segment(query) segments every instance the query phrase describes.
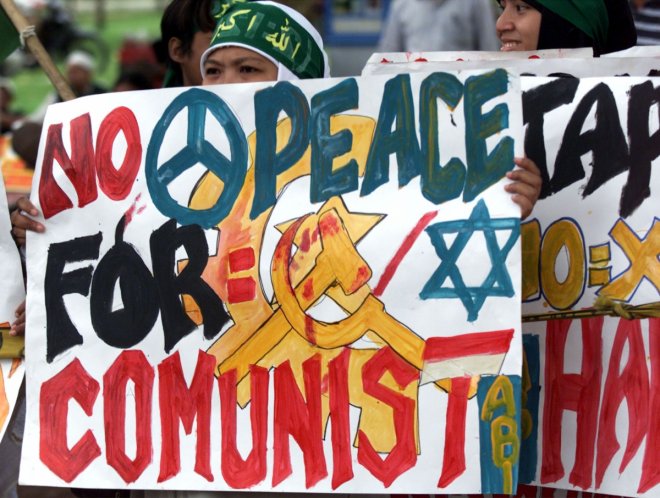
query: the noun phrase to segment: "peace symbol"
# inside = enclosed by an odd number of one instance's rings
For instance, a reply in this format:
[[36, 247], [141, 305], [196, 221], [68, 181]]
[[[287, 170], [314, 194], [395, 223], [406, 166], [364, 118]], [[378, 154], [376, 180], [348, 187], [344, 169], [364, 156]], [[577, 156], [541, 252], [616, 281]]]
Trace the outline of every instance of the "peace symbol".
[[[180, 95], [169, 105], [156, 125], [147, 150], [145, 170], [148, 189], [154, 203], [161, 213], [176, 220], [182, 225], [198, 224], [204, 228], [210, 228], [216, 225], [229, 214], [244, 182], [246, 173], [248, 153], [247, 141], [239, 121], [224, 101], [213, 93], [199, 89], [191, 89]], [[203, 165], [224, 182], [224, 188], [214, 206], [206, 209], [193, 209], [179, 204], [170, 194], [168, 187], [174, 180], [198, 163]], [[163, 144], [164, 138], [175, 117], [187, 108], [187, 145], [158, 168], [158, 154]], [[227, 158], [205, 139], [205, 128], [207, 111], [216, 119], [226, 133], [230, 147], [231, 159]]]

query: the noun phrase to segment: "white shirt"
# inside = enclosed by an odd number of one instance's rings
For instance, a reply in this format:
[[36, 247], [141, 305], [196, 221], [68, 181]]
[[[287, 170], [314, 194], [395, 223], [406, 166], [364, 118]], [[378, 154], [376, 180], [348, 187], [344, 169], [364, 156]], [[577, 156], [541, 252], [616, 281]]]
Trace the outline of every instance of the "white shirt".
[[496, 17], [493, 0], [393, 0], [378, 46], [378, 52], [394, 52], [498, 50], [500, 45], [497, 38], [495, 28]]

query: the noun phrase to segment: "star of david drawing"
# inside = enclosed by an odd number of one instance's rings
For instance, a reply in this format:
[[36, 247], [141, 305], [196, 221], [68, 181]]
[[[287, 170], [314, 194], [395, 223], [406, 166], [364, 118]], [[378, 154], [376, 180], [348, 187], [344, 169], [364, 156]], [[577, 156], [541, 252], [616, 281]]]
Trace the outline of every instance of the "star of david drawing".
[[[423, 300], [459, 298], [468, 313], [468, 321], [475, 321], [487, 297], [512, 297], [515, 293], [506, 264], [507, 256], [520, 236], [520, 226], [518, 218], [492, 218], [484, 201], [480, 200], [468, 219], [437, 223], [426, 228], [426, 232], [429, 236], [441, 263], [419, 294]], [[474, 234], [479, 232], [483, 233], [491, 265], [490, 271], [479, 287], [468, 287], [463, 280], [457, 261]], [[509, 231], [509, 237], [501, 248], [495, 233], [500, 231]], [[458, 234], [449, 248], [444, 237], [449, 234]], [[453, 287], [443, 286], [448, 279], [453, 283]]]

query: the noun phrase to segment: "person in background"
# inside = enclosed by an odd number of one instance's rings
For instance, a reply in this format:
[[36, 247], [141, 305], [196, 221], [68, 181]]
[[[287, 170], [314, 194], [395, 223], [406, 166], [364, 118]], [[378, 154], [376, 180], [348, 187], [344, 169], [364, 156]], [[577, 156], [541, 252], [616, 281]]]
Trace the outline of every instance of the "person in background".
[[17, 160], [13, 161], [11, 160], [2, 163], [2, 173], [4, 178], [8, 204], [10, 212], [14, 207], [18, 199], [26, 195], [30, 190], [37, 157], [39, 141], [42, 129], [41, 123], [29, 122], [23, 122], [11, 133], [11, 148], [15, 154]]
[[[80, 97], [107, 92], [107, 89], [97, 84], [94, 79], [95, 75], [95, 63], [93, 57], [85, 51], [74, 51], [66, 58], [66, 78], [69, 85], [76, 97]], [[30, 115], [30, 120], [35, 121], [42, 122], [47, 110], [48, 106], [62, 101], [60, 96], [56, 92], [52, 92], [46, 98], [35, 112]]]
[[162, 44], [161, 40], [154, 41], [141, 33], [137, 34], [126, 35], [123, 40], [118, 52], [118, 73], [121, 75], [129, 73], [141, 73], [143, 78], [149, 81], [149, 88], [158, 88], [162, 87], [165, 71], [165, 61], [166, 57], [163, 55]]
[[97, 84], [94, 79], [95, 65], [95, 61], [91, 55], [82, 51], [74, 51], [67, 57], [66, 64], [66, 76], [69, 84], [76, 97], [105, 93], [107, 89]]
[[0, 133], [6, 133], [11, 131], [16, 123], [20, 121], [24, 118], [23, 114], [13, 109], [12, 105], [15, 95], [15, 85], [8, 79], [4, 78], [0, 78]]
[[304, 16], [308, 20], [310, 21], [315, 28], [321, 32], [323, 19], [324, 7], [324, 0], [279, 0], [281, 4], [292, 8]]
[[397, 52], [448, 51], [497, 50], [498, 46], [494, 25], [495, 13], [491, 0], [392, 0], [377, 48], [377, 52]]
[[215, 25], [215, 19], [212, 12], [213, 4], [211, 0], [172, 0], [165, 10], [161, 19], [161, 44], [163, 55], [166, 59], [167, 71], [163, 83], [164, 87], [194, 86], [203, 83], [199, 69], [199, 63], [202, 52], [208, 48]]
[[638, 37], [637, 42], [638, 45], [660, 45], [660, 0], [631, 0], [631, 4], [633, 15]]
[[499, 0], [501, 13], [496, 23], [496, 28], [502, 51], [520, 51], [569, 48], [592, 47], [595, 56], [626, 49], [635, 45], [637, 36], [630, 8], [627, 0], [563, 0], [559, 2], [552, 0]]

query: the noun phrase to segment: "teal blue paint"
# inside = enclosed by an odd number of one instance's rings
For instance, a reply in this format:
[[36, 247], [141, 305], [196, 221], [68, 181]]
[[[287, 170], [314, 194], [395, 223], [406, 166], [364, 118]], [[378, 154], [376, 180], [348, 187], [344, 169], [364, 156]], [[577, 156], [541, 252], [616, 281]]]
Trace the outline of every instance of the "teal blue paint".
[[469, 202], [475, 199], [479, 194], [498, 181], [509, 171], [514, 168], [514, 140], [510, 137], [505, 137], [501, 139], [489, 154], [487, 150], [486, 139], [508, 128], [509, 124], [509, 114], [507, 104], [497, 104], [492, 110], [484, 114], [482, 108], [489, 101], [505, 94], [508, 89], [508, 73], [501, 68], [488, 73], [469, 77], [465, 84], [465, 95], [466, 151], [468, 167], [468, 172], [463, 194], [463, 201]]
[[[511, 278], [506, 267], [507, 256], [520, 236], [519, 218], [492, 218], [484, 201], [480, 199], [467, 220], [459, 220], [437, 223], [426, 228], [427, 233], [441, 263], [420, 292], [420, 298], [424, 300], [433, 299], [460, 299], [467, 312], [467, 321], [475, 322], [486, 299], [490, 297], [513, 297], [515, 293]], [[469, 286], [465, 284], [457, 263], [460, 256], [473, 236], [479, 232], [483, 233], [491, 265], [489, 273], [479, 286]], [[498, 241], [497, 231], [508, 232], [508, 237], [501, 247]], [[446, 237], [452, 234], [457, 234], [450, 247], [448, 247]], [[444, 286], [447, 279], [453, 283], [453, 287]]]
[[311, 122], [311, 183], [310, 198], [312, 202], [322, 202], [334, 196], [358, 190], [358, 166], [357, 162], [354, 158], [333, 172], [333, 159], [351, 151], [353, 144], [353, 134], [348, 130], [342, 130], [332, 136], [330, 128], [330, 120], [332, 116], [348, 110], [357, 108], [359, 103], [359, 91], [356, 80], [352, 78], [343, 81], [335, 86], [314, 96], [311, 101], [312, 105]]
[[418, 175], [421, 161], [421, 152], [416, 133], [414, 106], [410, 79], [410, 75], [405, 74], [394, 77], [385, 84], [378, 121], [368, 156], [366, 166], [365, 175], [362, 185], [360, 195], [365, 197], [389, 181], [389, 162], [391, 154], [396, 154], [398, 167], [399, 187], [405, 186], [413, 178]]
[[530, 414], [532, 422], [532, 430], [530, 436], [521, 441], [519, 482], [522, 484], [530, 484], [536, 480], [536, 470], [538, 458], [538, 435], [539, 413], [540, 385], [540, 355], [539, 336], [530, 334], [523, 333], [523, 347], [527, 361], [528, 370], [531, 382], [531, 387], [527, 394], [527, 402], [522, 408], [528, 410]]
[[[305, 96], [301, 89], [288, 82], [279, 82], [274, 86], [257, 92], [254, 97], [256, 126], [255, 179], [255, 193], [250, 218], [254, 219], [275, 204], [277, 196], [276, 187], [277, 176], [291, 167], [305, 154], [309, 141], [309, 120], [310, 110]], [[277, 125], [280, 112], [284, 112], [291, 120], [291, 133], [288, 142], [281, 151], [277, 153]]]
[[[198, 224], [206, 229], [215, 226], [229, 214], [244, 183], [247, 168], [248, 146], [241, 125], [227, 104], [218, 96], [210, 92], [195, 88], [180, 94], [166, 109], [155, 127], [147, 149], [145, 169], [147, 184], [153, 203], [164, 216], [175, 219], [182, 225]], [[182, 206], [169, 194], [168, 186], [182, 174], [197, 164], [202, 164], [223, 181], [224, 189], [215, 205], [207, 209], [198, 210]], [[159, 167], [158, 158], [166, 133], [174, 120], [183, 110], [187, 111], [188, 118], [187, 137], [187, 145], [170, 159]], [[205, 133], [207, 112], [218, 122], [225, 132], [230, 146], [231, 160], [217, 150], [206, 140]]]
[[420, 93], [420, 131], [423, 163], [421, 181], [422, 194], [427, 199], [436, 204], [458, 198], [462, 192], [466, 176], [466, 167], [460, 159], [452, 157], [444, 167], [440, 163], [440, 157], [438, 111], [438, 98], [452, 111], [458, 106], [463, 95], [463, 84], [453, 75], [446, 73], [433, 73], [422, 82]]

